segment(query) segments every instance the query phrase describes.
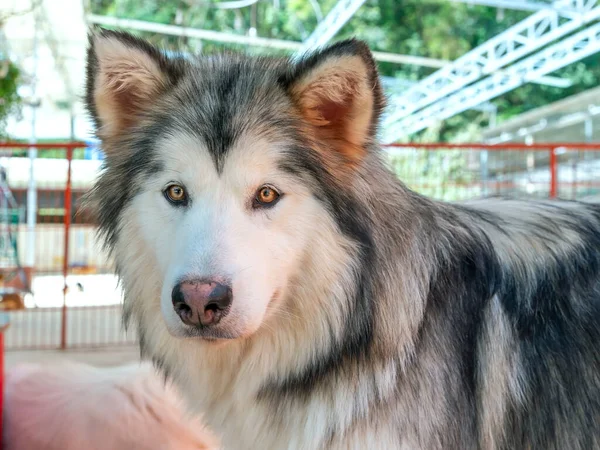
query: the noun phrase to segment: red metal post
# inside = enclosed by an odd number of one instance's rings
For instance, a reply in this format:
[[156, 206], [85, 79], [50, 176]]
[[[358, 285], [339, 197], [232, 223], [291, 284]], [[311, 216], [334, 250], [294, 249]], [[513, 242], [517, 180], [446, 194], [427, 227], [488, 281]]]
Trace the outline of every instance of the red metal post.
[[[479, 149], [505, 151], [512, 151], [516, 150], [529, 151], [533, 150], [544, 151], [548, 151], [548, 144], [544, 143], [535, 143], [531, 144], [519, 143], [490, 144], [476, 143], [463, 143], [459, 144], [440, 142], [434, 143], [392, 143], [382, 144], [383, 147], [412, 148], [443, 149], [463, 149], [468, 150]], [[553, 142], [552, 145], [556, 148], [564, 148], [568, 150], [593, 151], [600, 151], [600, 143], [578, 142]], [[63, 149], [68, 146], [72, 148], [85, 148], [87, 143], [74, 141], [59, 143], [38, 143], [33, 146], [38, 150], [59, 149]], [[27, 149], [32, 147], [30, 143], [5, 141], [0, 143], [0, 148], [19, 149]]]
[[[419, 148], [428, 149], [458, 149], [471, 150], [510, 151], [548, 151], [549, 144], [545, 143], [535, 143], [531, 144], [519, 143], [490, 144], [476, 143], [463, 143], [459, 144], [451, 143], [438, 142], [434, 143], [401, 143], [381, 144], [385, 148], [404, 148], [415, 149]], [[596, 151], [600, 151], [600, 144], [596, 143], [556, 142], [550, 144], [556, 148], [563, 148], [567, 150]]]
[[66, 298], [68, 289], [67, 280], [69, 265], [69, 243], [71, 219], [71, 207], [72, 185], [71, 176], [72, 168], [73, 146], [67, 146], [67, 160], [68, 164], [67, 175], [67, 180], [65, 190], [64, 203], [64, 246], [63, 269], [64, 286], [63, 291], [63, 300], [61, 320], [61, 341], [60, 348], [64, 350], [67, 346], [67, 309]]
[[4, 330], [0, 330], [0, 448], [4, 448], [2, 436], [3, 437], [4, 399], [4, 389], [5, 385], [4, 378], [5, 380], [4, 373]]
[[558, 189], [558, 169], [557, 158], [556, 147], [552, 147], [550, 150], [549, 166], [550, 170], [550, 190], [549, 194], [550, 198], [556, 198]]
[[38, 143], [34, 144], [21, 142], [8, 141], [4, 141], [0, 143], [0, 148], [19, 149], [28, 149], [32, 147], [38, 150], [58, 149], [62, 149], [70, 147], [73, 148], [86, 148], [86, 142], [70, 141], [65, 142], [45, 143]]
[[4, 341], [5, 343], [4, 335], [6, 331], [9, 326], [9, 316], [5, 313], [2, 317], [0, 321], [0, 448], [5, 448], [3, 445], [3, 420], [5, 415], [4, 412], [4, 402], [5, 394], [4, 396], [5, 384], [5, 350]]

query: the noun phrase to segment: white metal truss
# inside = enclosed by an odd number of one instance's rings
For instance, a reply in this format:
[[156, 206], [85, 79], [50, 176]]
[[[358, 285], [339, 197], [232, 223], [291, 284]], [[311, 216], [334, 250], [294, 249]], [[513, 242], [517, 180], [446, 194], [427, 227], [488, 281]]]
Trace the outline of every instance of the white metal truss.
[[[241, 35], [230, 33], [177, 26], [144, 21], [89, 14], [85, 17], [88, 23], [156, 33], [175, 36], [183, 36], [211, 41], [253, 46], [283, 50], [295, 52], [302, 51], [304, 43], [300, 42], [252, 36]], [[445, 66], [449, 61], [439, 59], [383, 52], [372, 52], [377, 61], [437, 68]]]
[[311, 35], [304, 41], [303, 46], [304, 51], [317, 47], [321, 47], [331, 40], [335, 35], [350, 19], [354, 14], [363, 4], [367, 0], [339, 0], [327, 15], [317, 26]]
[[176, 36], [183, 36], [187, 37], [234, 44], [251, 45], [268, 48], [292, 51], [298, 51], [301, 47], [303, 43], [298, 42], [275, 39], [248, 36], [222, 32], [177, 26], [137, 20], [90, 14], [86, 18], [87, 22], [93, 24], [123, 28]]
[[[409, 88], [414, 86], [419, 82], [415, 81], [411, 81], [403, 79], [399, 79], [392, 77], [380, 77], [384, 86], [385, 87], [394, 88], [395, 93], [405, 92]], [[545, 76], [531, 82], [533, 83], [551, 86], [561, 88], [567, 88], [572, 86], [573, 82], [570, 80], [564, 78], [548, 76]]]
[[600, 51], [600, 22], [517, 63], [505, 70], [500, 71], [408, 117], [387, 128], [384, 138], [384, 142], [392, 142], [400, 138], [422, 130], [435, 123], [453, 116], [482, 103], [488, 101], [531, 81]]
[[[574, 14], [578, 14], [582, 7], [581, 5], [574, 9], [566, 7], [561, 7], [555, 4], [534, 0], [449, 0], [458, 3], [465, 3], [475, 5], [489, 6], [497, 8], [535, 12], [536, 11], [547, 9], [552, 9], [566, 16], [569, 16]], [[584, 3], [586, 0], [580, 0], [580, 3]]]
[[561, 0], [553, 3], [556, 7], [583, 8], [578, 11], [585, 13], [577, 18], [564, 18], [556, 10], [543, 10], [534, 14], [464, 55], [421, 81], [402, 95], [393, 99], [385, 124], [388, 127], [395, 127], [399, 120], [424, 107], [508, 65], [562, 37], [567, 35], [600, 16], [600, 9], [597, 5], [597, 0]]

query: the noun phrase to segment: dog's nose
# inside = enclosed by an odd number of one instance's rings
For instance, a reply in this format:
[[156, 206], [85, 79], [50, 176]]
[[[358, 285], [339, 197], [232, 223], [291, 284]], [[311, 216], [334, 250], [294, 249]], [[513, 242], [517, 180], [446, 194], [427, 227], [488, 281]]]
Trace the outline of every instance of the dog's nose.
[[193, 326], [209, 326], [217, 324], [220, 320], [228, 314], [232, 301], [232, 292], [229, 286], [213, 280], [186, 280], [176, 285], [172, 291], [172, 301], [174, 309], [184, 323]]

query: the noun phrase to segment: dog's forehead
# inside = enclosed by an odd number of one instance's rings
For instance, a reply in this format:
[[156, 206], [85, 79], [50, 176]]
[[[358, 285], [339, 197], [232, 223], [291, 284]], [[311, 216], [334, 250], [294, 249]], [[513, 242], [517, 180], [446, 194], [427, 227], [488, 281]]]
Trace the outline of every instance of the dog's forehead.
[[222, 171], [229, 152], [233, 149], [255, 148], [243, 144], [251, 141], [255, 141], [262, 137], [280, 138], [291, 137], [297, 126], [294, 122], [291, 112], [291, 101], [277, 81], [285, 66], [281, 61], [258, 58], [230, 58], [223, 56], [205, 59], [199, 59], [190, 66], [188, 73], [174, 94], [174, 102], [169, 102], [174, 110], [171, 119], [173, 126], [184, 133], [195, 136], [202, 144], [203, 148], [211, 155], [218, 172]]
[[273, 176], [281, 171], [281, 160], [285, 157], [287, 144], [282, 141], [274, 141], [250, 130], [239, 135], [228, 150], [221, 156], [220, 165], [216, 164], [214, 155], [207, 146], [205, 142], [196, 135], [185, 132], [170, 133], [164, 136], [158, 144], [161, 150], [157, 154], [161, 166], [167, 171], [204, 185], [214, 185], [234, 180], [236, 184], [245, 185], [261, 182], [266, 177]]

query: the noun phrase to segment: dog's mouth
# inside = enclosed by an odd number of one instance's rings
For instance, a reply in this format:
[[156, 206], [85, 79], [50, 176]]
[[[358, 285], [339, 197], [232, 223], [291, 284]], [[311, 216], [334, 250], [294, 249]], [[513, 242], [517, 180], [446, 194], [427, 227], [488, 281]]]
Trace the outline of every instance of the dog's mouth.
[[241, 336], [239, 334], [227, 329], [221, 328], [193, 327], [186, 327], [182, 337], [185, 339], [200, 339], [207, 342], [215, 342], [225, 340], [233, 340], [238, 338]]

